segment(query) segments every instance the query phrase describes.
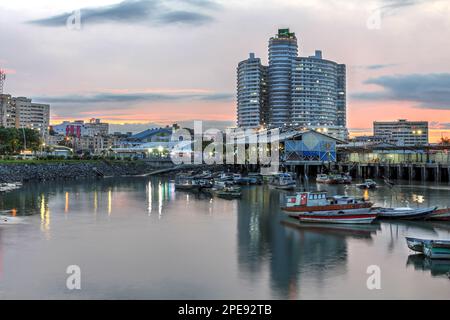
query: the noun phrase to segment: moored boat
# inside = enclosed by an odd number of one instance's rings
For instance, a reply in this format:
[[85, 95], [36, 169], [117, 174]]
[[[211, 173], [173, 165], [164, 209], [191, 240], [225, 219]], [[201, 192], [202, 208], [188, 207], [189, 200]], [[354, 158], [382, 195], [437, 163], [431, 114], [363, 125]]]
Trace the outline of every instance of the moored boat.
[[318, 174], [316, 178], [316, 182], [318, 183], [325, 184], [351, 184], [352, 180], [351, 176], [347, 174], [340, 173], [338, 174]]
[[431, 259], [450, 259], [450, 241], [444, 240], [432, 240], [424, 242], [423, 247], [423, 251], [424, 255]]
[[199, 191], [202, 187], [202, 184], [197, 180], [191, 177], [177, 177], [175, 181], [175, 188], [176, 190], [189, 191], [195, 192]]
[[436, 210], [425, 219], [430, 220], [446, 221], [450, 220], [450, 208], [445, 208], [443, 209], [438, 209]]
[[281, 173], [275, 175], [270, 179], [269, 184], [271, 186], [277, 189], [286, 190], [294, 190], [296, 187], [296, 182], [294, 178], [288, 173]]
[[415, 208], [417, 209], [406, 207], [400, 207], [398, 208], [382, 208], [378, 209], [379, 214], [379, 218], [384, 219], [394, 219], [415, 220], [423, 220], [430, 216], [438, 207], [422, 208]]
[[360, 224], [372, 223], [378, 214], [376, 210], [370, 210], [373, 204], [364, 200], [346, 196], [336, 196], [328, 198], [326, 192], [303, 192], [286, 198], [286, 204], [282, 209], [291, 217], [296, 218], [303, 222], [330, 223], [337, 223]]
[[377, 184], [374, 180], [370, 179], [366, 179], [363, 183], [359, 184], [356, 184], [357, 187], [361, 189], [375, 189], [377, 188]]

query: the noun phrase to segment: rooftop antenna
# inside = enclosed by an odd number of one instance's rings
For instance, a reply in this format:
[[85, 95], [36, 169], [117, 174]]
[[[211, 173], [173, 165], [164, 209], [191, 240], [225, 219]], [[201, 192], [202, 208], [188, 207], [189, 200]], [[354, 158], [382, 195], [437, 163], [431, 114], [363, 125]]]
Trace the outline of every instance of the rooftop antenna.
[[4, 83], [6, 79], [6, 72], [4, 70], [0, 69], [0, 94], [3, 94]]

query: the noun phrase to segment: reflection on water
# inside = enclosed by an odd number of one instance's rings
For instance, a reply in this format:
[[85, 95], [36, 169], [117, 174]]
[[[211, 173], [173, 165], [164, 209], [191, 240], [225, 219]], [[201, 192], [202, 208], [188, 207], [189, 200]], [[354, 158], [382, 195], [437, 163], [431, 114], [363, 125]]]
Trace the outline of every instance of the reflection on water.
[[[300, 224], [287, 219], [278, 209], [285, 193], [262, 186], [244, 187], [242, 200], [223, 200], [200, 194], [177, 192], [168, 179], [153, 178], [128, 178], [56, 183], [27, 184], [21, 189], [0, 196], [0, 210], [25, 219], [26, 225], [0, 227], [0, 298], [19, 297], [33, 298], [66, 297], [64, 270], [67, 265], [75, 263], [82, 265], [87, 283], [82, 291], [71, 295], [84, 298], [275, 298], [289, 299], [310, 298], [450, 298], [448, 274], [450, 270], [450, 263], [431, 261], [413, 254], [407, 249], [404, 236], [450, 239], [450, 224], [445, 222], [383, 222], [370, 225], [346, 225]], [[377, 205], [450, 206], [450, 187], [437, 185], [406, 185], [391, 189], [384, 187], [374, 190], [360, 190], [353, 186], [318, 186], [311, 184], [306, 188], [325, 190], [334, 193], [364, 197]], [[366, 289], [366, 267], [375, 264], [381, 267], [383, 278], [381, 291], [375, 292]]]
[[421, 254], [413, 254], [408, 256], [407, 262], [407, 266], [412, 266], [416, 270], [425, 271], [429, 271], [432, 276], [443, 276], [450, 279], [450, 261], [446, 260], [432, 260], [428, 258]]

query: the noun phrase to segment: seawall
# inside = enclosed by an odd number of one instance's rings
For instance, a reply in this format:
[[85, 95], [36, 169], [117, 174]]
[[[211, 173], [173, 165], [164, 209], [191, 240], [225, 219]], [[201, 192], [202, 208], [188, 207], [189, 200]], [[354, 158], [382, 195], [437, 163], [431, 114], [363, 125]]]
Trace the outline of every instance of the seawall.
[[162, 168], [160, 164], [141, 161], [116, 161], [112, 162], [100, 161], [76, 161], [70, 162], [68, 161], [64, 162], [49, 162], [23, 163], [19, 162], [0, 164], [0, 183], [38, 181], [62, 180], [66, 180], [84, 178], [93, 178], [98, 177], [100, 173], [106, 176], [129, 176], [147, 174], [151, 172]]

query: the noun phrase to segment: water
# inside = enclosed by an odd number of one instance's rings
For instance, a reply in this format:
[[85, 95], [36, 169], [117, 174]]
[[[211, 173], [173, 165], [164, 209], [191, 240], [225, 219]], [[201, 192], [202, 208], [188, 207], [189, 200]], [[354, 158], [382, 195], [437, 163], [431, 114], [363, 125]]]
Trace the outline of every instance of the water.
[[[413, 254], [406, 246], [404, 236], [450, 239], [450, 223], [434, 222], [383, 222], [368, 226], [309, 226], [294, 228], [281, 224], [283, 216], [279, 209], [279, 202], [283, 192], [260, 186], [243, 188], [243, 200], [212, 199], [182, 192], [175, 192], [173, 184], [164, 178], [122, 178], [68, 182], [27, 184], [21, 189], [0, 195], [0, 209], [24, 218], [24, 224], [0, 226], [0, 298], [117, 299], [338, 299], [350, 298], [363, 299], [395, 298], [450, 299], [450, 261], [431, 262]], [[331, 192], [368, 197], [379, 205], [440, 206], [450, 205], [450, 185], [409, 185], [405, 183], [392, 191], [386, 187], [366, 193], [352, 186], [318, 186]], [[81, 269], [81, 290], [70, 291], [66, 287], [66, 267], [77, 264]], [[365, 272], [370, 264], [381, 267], [381, 290], [368, 290], [366, 284], [369, 275]]]

